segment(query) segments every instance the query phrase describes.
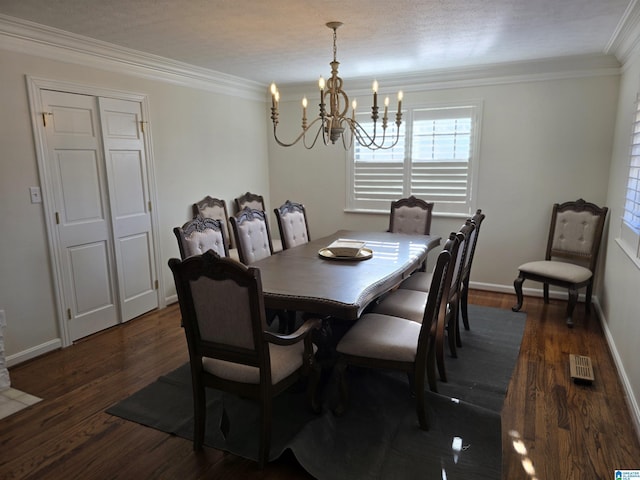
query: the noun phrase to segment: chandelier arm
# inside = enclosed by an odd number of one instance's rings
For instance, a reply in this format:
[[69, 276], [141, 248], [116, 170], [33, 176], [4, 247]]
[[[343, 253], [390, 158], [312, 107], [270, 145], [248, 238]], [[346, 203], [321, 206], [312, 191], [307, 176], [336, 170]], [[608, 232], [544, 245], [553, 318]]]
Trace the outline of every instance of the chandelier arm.
[[[277, 123], [274, 123], [273, 132], [274, 130], [274, 138], [279, 145], [285, 147], [289, 147], [294, 145], [300, 141], [311, 128], [315, 124], [323, 119], [320, 117], [316, 117], [292, 142], [288, 143], [282, 141], [278, 138], [277, 133]], [[317, 139], [317, 133], [316, 136]], [[322, 129], [322, 124], [321, 127]], [[314, 143], [315, 145], [315, 140]]]
[[320, 126], [316, 132], [314, 139], [311, 145], [307, 145], [306, 139], [306, 135], [303, 139], [303, 144], [306, 149], [312, 149], [315, 145], [319, 137], [320, 133], [323, 129], [323, 128], [322, 124]]

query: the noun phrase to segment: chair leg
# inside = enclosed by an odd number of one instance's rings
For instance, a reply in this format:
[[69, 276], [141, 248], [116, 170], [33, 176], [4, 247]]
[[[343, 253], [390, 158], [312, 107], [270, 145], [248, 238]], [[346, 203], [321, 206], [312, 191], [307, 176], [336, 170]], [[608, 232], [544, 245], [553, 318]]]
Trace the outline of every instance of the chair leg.
[[339, 360], [335, 366], [335, 370], [338, 377], [338, 381], [339, 399], [338, 404], [334, 407], [333, 412], [336, 416], [340, 416], [346, 411], [348, 404], [349, 400], [348, 387], [346, 379], [346, 362]]
[[517, 304], [512, 307], [512, 311], [516, 312], [520, 310], [522, 306], [523, 302], [523, 298], [522, 285], [524, 281], [524, 277], [521, 273], [514, 281], [514, 287], [517, 299]]
[[468, 300], [469, 280], [465, 279], [463, 282], [461, 295], [460, 300], [460, 306], [461, 314], [465, 330], [470, 330], [468, 314]]
[[543, 283], [543, 294], [544, 302], [545, 304], [549, 304], [550, 300], [549, 295], [549, 284], [547, 283]]
[[416, 411], [420, 428], [425, 431], [429, 429], [428, 413], [426, 407], [425, 378], [424, 372], [418, 367], [417, 374], [413, 374], [414, 378], [413, 384], [414, 384], [416, 404]]
[[585, 300], [585, 308], [587, 313], [589, 313], [591, 308], [591, 299], [592, 295], [593, 283], [592, 282], [587, 285]]
[[314, 413], [320, 413], [321, 409], [321, 404], [318, 398], [318, 387], [320, 380], [321, 374], [321, 370], [320, 366], [318, 362], [312, 361], [310, 368], [308, 382], [307, 393], [309, 404], [311, 408]]
[[566, 317], [566, 322], [569, 328], [572, 328], [574, 324], [573, 323], [572, 317], [575, 306], [577, 304], [578, 294], [578, 290], [574, 287], [569, 287], [569, 296], [568, 300]]

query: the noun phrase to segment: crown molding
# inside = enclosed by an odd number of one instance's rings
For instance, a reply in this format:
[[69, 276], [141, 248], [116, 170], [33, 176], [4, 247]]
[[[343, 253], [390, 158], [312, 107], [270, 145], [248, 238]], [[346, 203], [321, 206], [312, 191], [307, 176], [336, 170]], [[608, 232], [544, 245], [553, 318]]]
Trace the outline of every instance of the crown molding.
[[640, 5], [638, 0], [632, 0], [629, 4], [615, 30], [603, 52], [615, 55], [624, 67], [638, 50], [640, 45]]
[[[431, 70], [391, 76], [376, 76], [382, 93], [392, 92], [400, 87], [404, 92], [437, 90], [519, 83], [600, 76], [619, 75], [621, 70], [621, 64], [615, 56], [610, 54], [595, 54], [589, 55], [570, 56], [526, 61], [483, 65], [454, 69]], [[358, 95], [364, 93], [368, 95], [371, 91], [371, 78], [366, 79], [361, 77], [344, 80], [351, 92]], [[280, 90], [289, 94], [299, 95], [318, 90], [314, 81], [303, 84], [298, 83], [280, 86]]]
[[30, 55], [45, 57], [49, 59], [81, 65], [173, 84], [253, 100], [264, 101], [264, 85], [238, 77], [126, 48], [28, 21], [0, 14], [0, 48]]

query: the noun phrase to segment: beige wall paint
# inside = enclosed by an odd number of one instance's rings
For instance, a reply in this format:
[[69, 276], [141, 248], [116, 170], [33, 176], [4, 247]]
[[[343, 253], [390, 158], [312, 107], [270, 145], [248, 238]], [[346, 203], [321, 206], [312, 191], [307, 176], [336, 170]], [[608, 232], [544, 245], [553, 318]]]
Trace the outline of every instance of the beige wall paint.
[[3, 232], [0, 253], [0, 308], [6, 311], [5, 353], [9, 359], [17, 358], [55, 346], [60, 337], [57, 320], [44, 214], [42, 204], [31, 204], [28, 187], [40, 185], [27, 94], [25, 75], [104, 88], [135, 92], [148, 96], [158, 198], [159, 232], [158, 246], [161, 257], [161, 272], [164, 288], [160, 297], [171, 298], [175, 293], [171, 273], [167, 265], [168, 259], [179, 254], [172, 228], [190, 219], [190, 205], [208, 194], [232, 202], [233, 198], [249, 190], [262, 193], [269, 199], [267, 143], [263, 102], [248, 100], [97, 69], [51, 60], [44, 58], [0, 50], [0, 103], [4, 106], [0, 118], [0, 143], [2, 150], [0, 161], [0, 223]]
[[[483, 109], [478, 186], [475, 194], [477, 206], [486, 213], [472, 276], [477, 285], [513, 292], [512, 283], [520, 264], [540, 257], [544, 253], [552, 203], [581, 198], [603, 205], [607, 199], [607, 187], [618, 91], [618, 75], [555, 80], [533, 81], [463, 88], [405, 92], [405, 106], [448, 101], [482, 99]], [[384, 229], [388, 226], [388, 215], [345, 213], [346, 155], [341, 145], [323, 146], [308, 151], [298, 145], [288, 148], [279, 147], [270, 139], [269, 148], [272, 199], [276, 205], [288, 199], [304, 203], [310, 218], [310, 235], [316, 237], [329, 233], [337, 228]], [[281, 102], [280, 122], [291, 133], [299, 125], [300, 109], [298, 102]], [[432, 232], [443, 236], [459, 228], [464, 219], [436, 216], [432, 223]], [[525, 287], [540, 289], [540, 284], [528, 283]], [[402, 86], [387, 86], [391, 91]]]
[[635, 56], [627, 63], [621, 79], [613, 155], [609, 177], [609, 191], [607, 202], [611, 209], [603, 284], [602, 290], [599, 296], [605, 323], [605, 330], [610, 340], [615, 346], [613, 353], [625, 383], [633, 390], [632, 407], [635, 412], [638, 430], [640, 433], [640, 363], [638, 359], [638, 345], [640, 341], [640, 316], [638, 304], [638, 298], [640, 291], [640, 269], [624, 252], [616, 241], [619, 234], [628, 173], [630, 139], [637, 95], [640, 90], [640, 53], [636, 52]]

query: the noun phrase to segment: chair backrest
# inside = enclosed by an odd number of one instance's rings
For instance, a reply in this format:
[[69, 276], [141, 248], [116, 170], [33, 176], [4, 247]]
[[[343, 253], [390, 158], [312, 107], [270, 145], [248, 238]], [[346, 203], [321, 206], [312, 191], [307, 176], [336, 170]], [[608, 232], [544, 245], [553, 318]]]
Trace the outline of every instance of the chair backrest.
[[434, 204], [412, 196], [391, 202], [389, 228], [389, 232], [395, 233], [416, 234], [423, 234], [428, 235], [430, 231], [432, 212]]
[[436, 330], [438, 323], [444, 324], [446, 313], [446, 302], [442, 300], [449, 296], [449, 275], [452, 259], [451, 250], [457, 247], [458, 239], [453, 233], [438, 256], [433, 271], [422, 323], [418, 340], [418, 346], [416, 360], [420, 366], [425, 363], [429, 348], [435, 348], [432, 342], [428, 341], [435, 339]]
[[278, 225], [281, 240], [283, 245], [283, 249], [288, 249], [299, 245], [308, 243], [310, 239], [306, 214], [304, 205], [287, 200], [284, 204], [274, 210], [275, 215]]
[[225, 237], [229, 243], [229, 248], [232, 248], [232, 235], [230, 235], [230, 231], [228, 221], [229, 216], [225, 200], [214, 198], [210, 196], [207, 196], [198, 202], [193, 204], [192, 209], [194, 217], [198, 216], [220, 220], [224, 231]]
[[211, 249], [223, 258], [229, 256], [228, 247], [228, 242], [226, 238], [222, 222], [220, 220], [196, 216], [195, 218], [187, 222], [181, 227], [175, 227], [173, 231], [177, 239], [181, 257], [183, 259], [196, 255], [202, 254]]
[[451, 284], [449, 292], [449, 300], [451, 298], [460, 292], [460, 287], [462, 279], [463, 268], [468, 250], [469, 240], [475, 227], [471, 221], [471, 219], [467, 219], [465, 223], [456, 234], [459, 240], [458, 251], [455, 260], [452, 260], [453, 267], [453, 271], [451, 279]]
[[246, 207], [235, 215], [230, 218], [232, 228], [240, 261], [246, 265], [267, 257], [273, 254], [273, 249], [271, 237], [267, 219], [266, 212]]
[[463, 270], [462, 275], [463, 280], [468, 279], [470, 275], [471, 266], [475, 253], [475, 251], [481, 225], [486, 215], [482, 213], [481, 209], [478, 209], [474, 215], [471, 219], [471, 221], [474, 225], [474, 228], [468, 241], [467, 252], [465, 258], [465, 262]]
[[173, 274], [193, 370], [202, 371], [202, 356], [238, 363], [261, 367], [261, 375], [270, 375], [269, 349], [263, 335], [266, 325], [265, 311], [260, 273], [259, 269], [247, 267], [231, 259], [220, 257], [211, 250], [202, 255], [191, 257], [181, 261], [176, 258], [169, 260], [169, 266]]
[[583, 264], [593, 272], [595, 268], [608, 207], [599, 207], [582, 199], [553, 205], [551, 222], [546, 254], [546, 260], [558, 258], [575, 263]]
[[234, 199], [236, 207], [237, 214], [246, 208], [256, 209], [257, 210], [266, 211], [266, 209], [263, 196], [247, 192], [246, 193]]

